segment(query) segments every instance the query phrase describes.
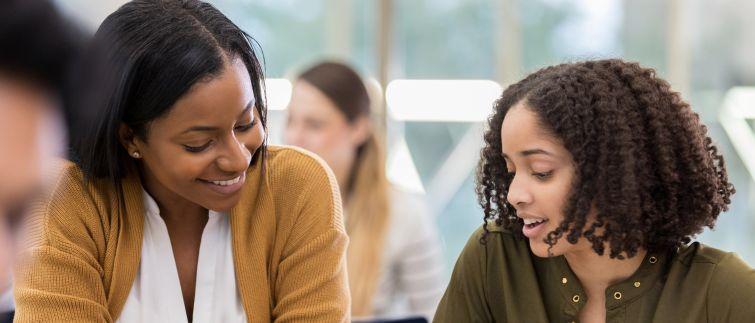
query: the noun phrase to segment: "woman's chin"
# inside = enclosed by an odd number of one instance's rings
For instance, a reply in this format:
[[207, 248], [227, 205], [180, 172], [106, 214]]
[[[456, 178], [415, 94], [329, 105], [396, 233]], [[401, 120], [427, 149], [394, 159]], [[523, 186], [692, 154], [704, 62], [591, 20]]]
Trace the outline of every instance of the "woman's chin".
[[535, 241], [531, 239], [529, 241], [531, 252], [536, 256], [541, 258], [545, 258], [557, 256], [561, 255], [555, 247], [549, 250], [550, 246], [542, 241]]
[[220, 201], [208, 201], [207, 203], [203, 203], [203, 207], [209, 210], [222, 213], [228, 213], [239, 203], [240, 199], [240, 195]]

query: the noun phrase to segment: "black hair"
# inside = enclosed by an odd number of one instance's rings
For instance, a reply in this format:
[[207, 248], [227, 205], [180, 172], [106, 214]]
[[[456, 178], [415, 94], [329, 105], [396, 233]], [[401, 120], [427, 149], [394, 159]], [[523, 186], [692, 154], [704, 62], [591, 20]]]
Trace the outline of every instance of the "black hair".
[[0, 72], [32, 83], [59, 97], [64, 108], [65, 119], [70, 120], [69, 114], [71, 106], [67, 104], [69, 98], [70, 72], [83, 46], [84, 34], [78, 27], [64, 17], [53, 4], [45, 0], [2, 0], [0, 4]]
[[[256, 104], [262, 126], [266, 126], [266, 112], [263, 70], [255, 52], [256, 41], [210, 4], [196, 0], [135, 0], [124, 5], [106, 18], [95, 35], [94, 40], [85, 56], [92, 65], [83, 82], [87, 95], [81, 99], [89, 111], [88, 124], [73, 132], [75, 159], [88, 178], [107, 178], [118, 184], [134, 165], [118, 138], [119, 126], [125, 123], [138, 138], [146, 140], [150, 123], [168, 112], [179, 98], [186, 94], [194, 84], [219, 76], [226, 62], [233, 58], [241, 59], [249, 72]], [[264, 158], [266, 149], [264, 144], [253, 157], [252, 163], [259, 158]]]

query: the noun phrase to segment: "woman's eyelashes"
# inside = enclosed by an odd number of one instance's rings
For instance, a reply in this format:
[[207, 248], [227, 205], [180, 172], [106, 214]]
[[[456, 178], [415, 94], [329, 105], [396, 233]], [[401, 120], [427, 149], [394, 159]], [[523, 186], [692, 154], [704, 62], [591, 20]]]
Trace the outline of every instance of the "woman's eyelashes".
[[193, 153], [199, 153], [205, 151], [213, 142], [213, 140], [211, 140], [206, 143], [200, 146], [183, 145], [185, 150], [188, 152]]
[[548, 171], [546, 172], [534, 172], [533, 171], [532, 176], [541, 181], [544, 181], [550, 178], [553, 172], [554, 171]]
[[[210, 140], [204, 144], [199, 146], [187, 145], [186, 144], [182, 145], [187, 152], [194, 153], [199, 153], [204, 151], [208, 149], [214, 142], [214, 140]], [[239, 132], [245, 132], [250, 130], [256, 125], [257, 121], [253, 119], [253, 121], [247, 124], [239, 125], [234, 127], [234, 131]]]
[[[549, 179], [553, 175], [553, 171], [539, 172], [533, 172], [535, 171], [531, 172], [531, 176], [532, 176], [539, 181], [545, 181]], [[504, 180], [509, 184], [511, 183], [516, 175], [516, 172], [508, 172], [504, 174]]]
[[257, 122], [258, 121], [254, 120], [253, 121], [247, 124], [239, 125], [235, 127], [234, 128], [235, 131], [241, 132], [245, 132], [251, 129], [256, 125]]

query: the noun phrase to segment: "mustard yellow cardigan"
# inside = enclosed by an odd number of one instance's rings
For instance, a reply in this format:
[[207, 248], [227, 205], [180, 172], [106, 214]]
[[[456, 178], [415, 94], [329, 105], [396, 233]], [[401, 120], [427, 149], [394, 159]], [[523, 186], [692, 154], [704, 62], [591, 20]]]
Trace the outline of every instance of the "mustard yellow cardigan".
[[[348, 240], [343, 223], [340, 196], [334, 176], [320, 159], [302, 150], [284, 147], [268, 147], [267, 164], [263, 172], [260, 162], [253, 164], [248, 171], [240, 202], [230, 213], [233, 255], [239, 293], [249, 322], [344, 322], [349, 320], [350, 298], [347, 283], [345, 256]], [[119, 205], [112, 185], [103, 181], [84, 183], [81, 170], [72, 163], [65, 163], [51, 195], [33, 209], [33, 218], [27, 238], [30, 245], [20, 263], [15, 285], [16, 309], [16, 322], [114, 322], [120, 314], [139, 268], [144, 218], [141, 183], [138, 176], [126, 177], [121, 185], [125, 199], [125, 208]]]

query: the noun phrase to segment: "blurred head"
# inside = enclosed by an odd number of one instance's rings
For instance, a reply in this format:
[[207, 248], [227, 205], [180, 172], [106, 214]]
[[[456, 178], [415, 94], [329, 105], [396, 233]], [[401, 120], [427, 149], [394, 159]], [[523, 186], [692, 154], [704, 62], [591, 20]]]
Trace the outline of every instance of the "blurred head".
[[62, 119], [59, 115], [57, 99], [47, 90], [33, 83], [0, 73], [0, 148], [3, 152], [0, 158], [0, 176], [3, 180], [0, 184], [0, 215], [3, 220], [1, 225], [6, 225], [5, 221], [16, 223], [20, 218], [26, 205], [40, 190], [43, 183], [43, 169], [50, 165], [54, 157], [63, 155], [65, 133]]
[[99, 89], [105, 83], [105, 90], [96, 91], [99, 95], [87, 98], [85, 104], [96, 112], [91, 118], [92, 125], [76, 135], [75, 148], [79, 163], [88, 176], [109, 179], [117, 183], [130, 172], [138, 170], [147, 191], [175, 201], [192, 203], [207, 209], [227, 211], [237, 204], [245, 178], [245, 173], [253, 161], [264, 153], [266, 112], [262, 89], [263, 73], [252, 46], [253, 40], [214, 7], [201, 1], [138, 0], [129, 2], [105, 19], [95, 36], [95, 42], [89, 52], [98, 62], [85, 83], [89, 89]]
[[653, 70], [619, 60], [601, 60], [553, 66], [538, 71], [506, 89], [495, 105], [489, 124], [478, 172], [478, 193], [487, 221], [492, 221], [528, 239], [533, 253], [542, 257], [591, 249], [602, 256], [607, 248], [611, 258], [631, 257], [641, 249], [657, 252], [688, 243], [694, 235], [715, 224], [717, 216], [727, 208], [734, 190], [728, 180], [722, 157], [714, 146], [698, 116]]
[[[53, 5], [47, 1], [31, 0], [10, 0], [0, 2], [0, 80], [0, 167], [0, 237], [3, 248], [7, 247], [9, 228], [19, 221], [27, 204], [40, 190], [43, 183], [43, 169], [50, 165], [53, 157], [63, 155], [65, 142], [65, 127], [63, 121], [67, 111], [61, 111], [66, 99], [64, 91], [67, 71], [78, 51], [80, 41], [78, 32], [64, 19]], [[5, 259], [0, 259], [0, 267], [6, 264]], [[8, 251], [2, 250], [3, 258]]]
[[288, 143], [299, 146], [314, 152], [322, 157], [334, 171], [338, 178], [345, 204], [346, 228], [351, 240], [347, 258], [352, 304], [352, 315], [357, 316], [372, 316], [373, 298], [381, 272], [381, 258], [389, 217], [388, 181], [385, 175], [385, 157], [379, 141], [370, 128], [370, 99], [364, 84], [358, 74], [346, 65], [330, 62], [325, 62], [316, 65], [302, 73], [294, 85], [291, 101], [288, 108], [288, 119], [285, 136]]
[[[337, 175], [349, 171], [360, 149], [371, 135], [370, 122], [370, 98], [360, 76], [348, 66], [332, 62], [324, 62], [311, 67], [299, 76], [294, 85], [288, 109], [288, 119], [285, 131], [285, 139], [287, 143], [307, 149], [319, 155], [335, 170]], [[339, 179], [346, 184], [350, 179]]]

